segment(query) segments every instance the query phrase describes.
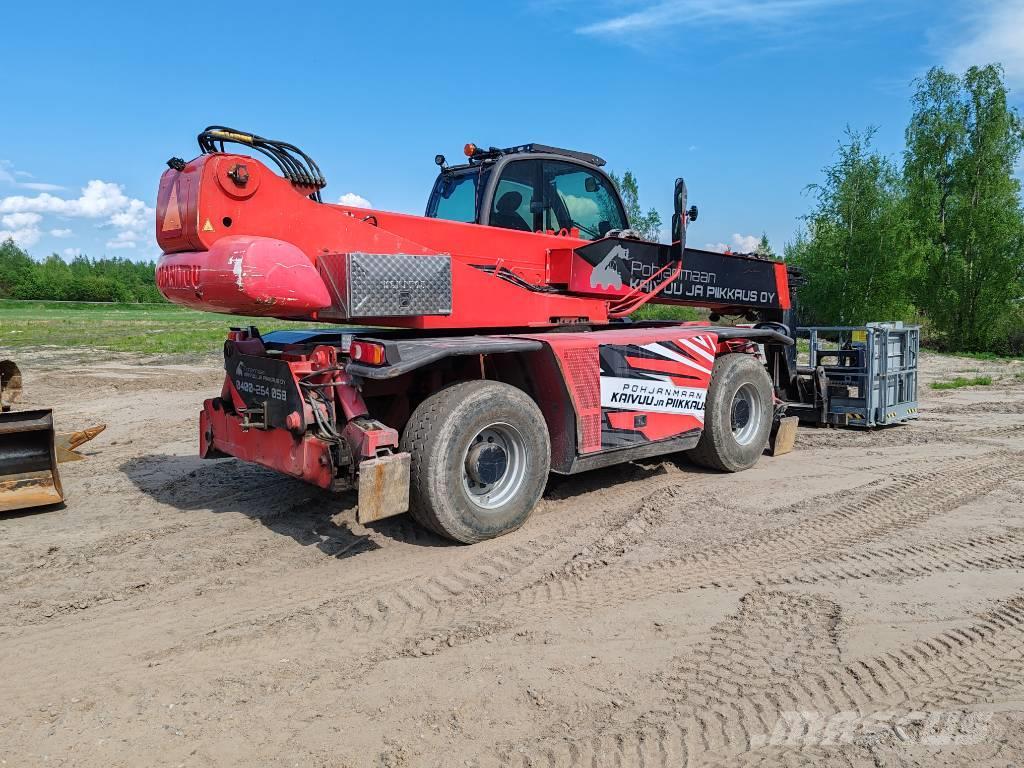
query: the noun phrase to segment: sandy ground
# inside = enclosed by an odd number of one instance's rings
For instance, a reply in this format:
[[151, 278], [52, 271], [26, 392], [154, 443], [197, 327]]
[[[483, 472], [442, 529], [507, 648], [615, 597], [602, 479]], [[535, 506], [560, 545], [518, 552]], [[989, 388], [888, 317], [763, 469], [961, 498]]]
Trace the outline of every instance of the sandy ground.
[[699, 470], [680, 459], [628, 465], [553, 482], [527, 527], [502, 539], [468, 547], [449, 545], [401, 517], [366, 528], [354, 523], [352, 495], [333, 497], [254, 466], [196, 459], [196, 414], [202, 399], [219, 390], [221, 371], [162, 359], [21, 350], [15, 356], [26, 369], [28, 404], [53, 405], [62, 430], [106, 422], [109, 429], [86, 449], [90, 460], [61, 466], [70, 502], [61, 510], [0, 518], [0, 764], [12, 766], [412, 766], [1019, 765], [1024, 758], [1024, 379], [1014, 377], [1024, 366], [924, 356], [923, 381], [979, 370], [999, 377], [993, 386], [938, 393], [922, 388], [923, 417], [917, 424], [871, 433], [801, 430], [797, 451], [731, 477]]

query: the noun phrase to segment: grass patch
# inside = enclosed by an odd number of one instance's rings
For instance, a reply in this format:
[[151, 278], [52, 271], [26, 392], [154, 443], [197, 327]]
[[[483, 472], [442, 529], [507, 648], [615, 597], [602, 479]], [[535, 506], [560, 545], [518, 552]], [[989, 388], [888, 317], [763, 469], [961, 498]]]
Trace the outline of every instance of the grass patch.
[[707, 320], [708, 312], [697, 308], [684, 306], [646, 304], [630, 316], [635, 320], [675, 321], [680, 322]]
[[935, 390], [947, 390], [973, 386], [987, 386], [992, 384], [992, 378], [989, 376], [979, 376], [971, 378], [957, 377], [951, 380], [932, 382], [929, 386]]
[[283, 321], [270, 318], [255, 318], [199, 312], [173, 304], [128, 304], [0, 300], [0, 347], [37, 347], [41, 346], [82, 347], [141, 353], [218, 353], [230, 327], [256, 325], [263, 333], [279, 328], [332, 327], [313, 323]]

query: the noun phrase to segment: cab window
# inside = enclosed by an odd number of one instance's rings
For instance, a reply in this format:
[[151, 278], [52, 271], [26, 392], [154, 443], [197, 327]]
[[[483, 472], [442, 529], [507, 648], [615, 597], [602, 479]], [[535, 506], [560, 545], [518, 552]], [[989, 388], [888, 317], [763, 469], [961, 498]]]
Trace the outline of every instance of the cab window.
[[475, 168], [461, 173], [444, 173], [438, 177], [427, 207], [426, 216], [454, 221], [472, 223], [477, 221], [476, 209], [479, 189], [486, 183], [486, 174]]
[[577, 228], [582, 238], [592, 240], [602, 238], [611, 230], [627, 228], [626, 218], [615, 190], [603, 175], [588, 170], [576, 164], [557, 161], [545, 161], [543, 177], [548, 199], [547, 207], [553, 221], [552, 229]]
[[532, 204], [541, 197], [537, 194], [537, 184], [540, 168], [539, 160], [518, 160], [506, 164], [495, 188], [490, 214], [490, 225], [503, 228], [529, 232], [534, 231], [536, 223]]

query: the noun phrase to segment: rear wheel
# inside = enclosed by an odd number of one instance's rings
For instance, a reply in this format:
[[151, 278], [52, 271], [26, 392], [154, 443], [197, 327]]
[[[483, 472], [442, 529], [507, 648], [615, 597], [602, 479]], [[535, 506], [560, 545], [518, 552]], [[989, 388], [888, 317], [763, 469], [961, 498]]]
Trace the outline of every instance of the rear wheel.
[[410, 509], [415, 519], [429, 529], [459, 542], [471, 543], [502, 535], [518, 528], [527, 520], [544, 491], [550, 463], [550, 446], [546, 424], [536, 404], [524, 392], [509, 385], [489, 380], [458, 383], [426, 399], [413, 413], [402, 435], [401, 448], [411, 454]]
[[689, 458], [700, 465], [719, 470], [733, 472], [745, 470], [756, 464], [767, 443], [774, 415], [772, 384], [764, 367], [756, 358], [746, 354], [726, 354], [715, 360], [705, 408], [705, 426], [698, 445], [686, 454]]

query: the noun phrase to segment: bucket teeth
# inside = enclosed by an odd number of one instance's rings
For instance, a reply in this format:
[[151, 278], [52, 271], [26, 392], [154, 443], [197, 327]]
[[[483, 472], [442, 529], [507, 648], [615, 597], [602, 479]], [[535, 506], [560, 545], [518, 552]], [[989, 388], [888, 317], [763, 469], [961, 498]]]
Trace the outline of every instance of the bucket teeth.
[[60, 463], [82, 460], [86, 457], [76, 452], [79, 447], [91, 440], [106, 429], [106, 424], [99, 424], [77, 432], [57, 434], [55, 438], [56, 459]]

